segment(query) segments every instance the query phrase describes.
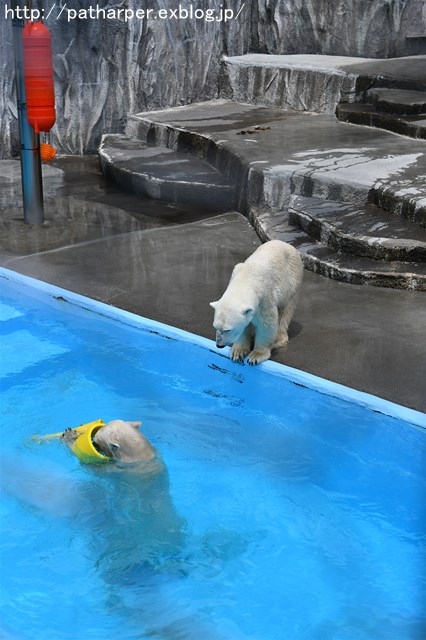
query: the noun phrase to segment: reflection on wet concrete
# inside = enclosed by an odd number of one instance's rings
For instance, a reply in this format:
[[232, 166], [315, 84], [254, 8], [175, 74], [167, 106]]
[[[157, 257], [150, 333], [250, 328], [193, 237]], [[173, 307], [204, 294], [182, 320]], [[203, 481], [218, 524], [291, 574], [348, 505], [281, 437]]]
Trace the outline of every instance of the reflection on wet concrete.
[[3, 254], [9, 257], [37, 253], [133, 231], [150, 229], [173, 224], [184, 224], [220, 213], [223, 209], [200, 208], [194, 205], [181, 205], [156, 201], [127, 194], [107, 182], [101, 173], [97, 156], [76, 157], [72, 156], [58, 159], [43, 168], [44, 188], [45, 223], [40, 226], [24, 225], [20, 170], [19, 162], [15, 160], [0, 161], [0, 241]]

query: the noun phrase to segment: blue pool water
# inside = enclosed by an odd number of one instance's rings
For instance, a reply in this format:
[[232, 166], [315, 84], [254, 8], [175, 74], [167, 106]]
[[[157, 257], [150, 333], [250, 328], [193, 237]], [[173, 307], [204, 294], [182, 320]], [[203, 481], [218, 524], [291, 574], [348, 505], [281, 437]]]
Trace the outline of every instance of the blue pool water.
[[[27, 286], [2, 280], [0, 313], [2, 394], [1, 457], [1, 637], [10, 640], [145, 640], [419, 640], [426, 637], [425, 506], [425, 430], [400, 418], [385, 415], [366, 406], [295, 383], [278, 366], [244, 367], [233, 363], [206, 341], [181, 338], [172, 330], [168, 336], [150, 324], [134, 326], [85, 309]], [[83, 465], [58, 441], [40, 444], [29, 439], [32, 434], [54, 432], [99, 418], [142, 420], [144, 433], [160, 452], [169, 472], [160, 489], [143, 486], [137, 478]]]

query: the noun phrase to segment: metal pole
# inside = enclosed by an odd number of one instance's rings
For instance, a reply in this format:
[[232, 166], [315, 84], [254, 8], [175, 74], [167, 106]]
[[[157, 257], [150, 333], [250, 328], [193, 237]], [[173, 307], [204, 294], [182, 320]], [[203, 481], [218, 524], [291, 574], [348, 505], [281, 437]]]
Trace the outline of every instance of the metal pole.
[[40, 148], [40, 135], [35, 133], [28, 121], [26, 111], [26, 100], [23, 65], [22, 31], [25, 25], [24, 12], [26, 6], [27, 11], [32, 8], [31, 0], [11, 0], [11, 7], [14, 11], [14, 16], [12, 21], [14, 46], [16, 77], [16, 88], [21, 150], [20, 154], [24, 213], [24, 223], [29, 224], [43, 224], [44, 220], [43, 193]]

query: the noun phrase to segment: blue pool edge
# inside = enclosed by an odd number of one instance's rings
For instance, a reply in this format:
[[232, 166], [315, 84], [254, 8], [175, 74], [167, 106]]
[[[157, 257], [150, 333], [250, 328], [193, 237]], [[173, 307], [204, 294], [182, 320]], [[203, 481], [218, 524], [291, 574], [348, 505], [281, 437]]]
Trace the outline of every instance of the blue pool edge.
[[[64, 301], [86, 310], [136, 328], [164, 336], [191, 343], [223, 357], [223, 351], [218, 349], [214, 341], [166, 324], [152, 320], [113, 306], [5, 268], [0, 266], [0, 278], [16, 286], [39, 293], [48, 298]], [[375, 396], [279, 363], [268, 361], [257, 366], [263, 371], [279, 377], [284, 377], [292, 383], [303, 386], [323, 394], [338, 398], [367, 408], [371, 410], [406, 422], [419, 427], [426, 429], [426, 414]]]

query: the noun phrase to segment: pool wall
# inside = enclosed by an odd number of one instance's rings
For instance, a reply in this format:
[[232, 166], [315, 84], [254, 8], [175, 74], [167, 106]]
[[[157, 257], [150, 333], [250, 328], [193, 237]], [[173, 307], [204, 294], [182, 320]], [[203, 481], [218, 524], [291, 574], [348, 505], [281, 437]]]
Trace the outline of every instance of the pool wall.
[[[216, 354], [221, 358], [226, 351], [218, 349], [213, 341], [177, 328], [152, 320], [137, 315], [67, 290], [4, 268], [0, 268], [0, 279], [9, 283], [17, 290], [23, 290], [26, 294], [44, 301], [49, 300], [58, 304], [65, 302], [80, 308], [147, 332], [152, 333], [190, 343]], [[294, 384], [306, 387], [323, 394], [341, 399], [406, 422], [426, 429], [426, 414], [391, 402], [380, 398], [278, 363], [268, 361], [257, 366], [264, 372], [272, 376], [283, 377]]]

